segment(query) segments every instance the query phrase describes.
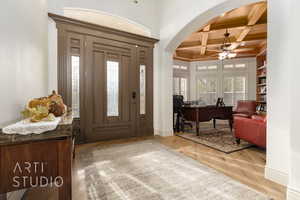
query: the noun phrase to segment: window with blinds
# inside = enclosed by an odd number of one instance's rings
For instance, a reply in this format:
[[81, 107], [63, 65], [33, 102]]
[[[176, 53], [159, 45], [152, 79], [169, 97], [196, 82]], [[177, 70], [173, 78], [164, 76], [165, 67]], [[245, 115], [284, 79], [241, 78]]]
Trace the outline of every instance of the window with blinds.
[[202, 100], [203, 101], [208, 105], [213, 105], [216, 103], [217, 99], [217, 79], [215, 78], [201, 78], [197, 80], [197, 94], [198, 100]]
[[244, 76], [235, 76], [237, 77], [231, 76], [233, 77], [225, 77], [223, 81], [223, 90], [224, 102], [227, 106], [228, 105], [236, 106], [237, 101], [240, 100], [245, 100], [247, 95], [246, 92], [246, 77]]
[[173, 80], [173, 94], [176, 95], [181, 95], [183, 96], [185, 101], [188, 100], [188, 80], [187, 78], [179, 77], [174, 77]]

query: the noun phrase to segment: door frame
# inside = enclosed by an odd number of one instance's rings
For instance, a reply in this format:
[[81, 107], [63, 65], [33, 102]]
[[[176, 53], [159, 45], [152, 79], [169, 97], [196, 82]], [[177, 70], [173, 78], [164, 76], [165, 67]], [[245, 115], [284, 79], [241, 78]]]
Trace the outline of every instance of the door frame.
[[[90, 35], [118, 41], [125, 41], [129, 44], [136, 45], [137, 48], [146, 48], [149, 55], [147, 60], [149, 71], [147, 75], [147, 83], [152, 80], [152, 84], [147, 84], [147, 100], [151, 102], [151, 106], [147, 105], [147, 109], [151, 111], [150, 114], [152, 116], [147, 116], [147, 130], [141, 134], [137, 134], [137, 136], [148, 135], [154, 135], [153, 122], [153, 51], [154, 45], [160, 40], [131, 33], [101, 26], [86, 22], [81, 21], [50, 13], [47, 15], [55, 21], [58, 32], [58, 91], [64, 99], [67, 106], [71, 107], [72, 103], [71, 78], [72, 72], [70, 68], [70, 63], [67, 49], [69, 45], [67, 40], [68, 34], [73, 33], [83, 35], [84, 40], [80, 40], [80, 45], [83, 53], [87, 44], [85, 35]], [[85, 135], [85, 116], [80, 115], [80, 129], [79, 142], [82, 143], [86, 142]], [[85, 86], [85, 83], [80, 83], [80, 93], [83, 94]], [[80, 73], [82, 77], [85, 77], [84, 66], [82, 64]], [[85, 108], [82, 99], [84, 97], [80, 97], [80, 105], [81, 109]], [[138, 126], [142, 126], [142, 120], [138, 119]], [[85, 56], [83, 56], [79, 63], [84, 62]], [[135, 93], [139, 96], [139, 92]]]

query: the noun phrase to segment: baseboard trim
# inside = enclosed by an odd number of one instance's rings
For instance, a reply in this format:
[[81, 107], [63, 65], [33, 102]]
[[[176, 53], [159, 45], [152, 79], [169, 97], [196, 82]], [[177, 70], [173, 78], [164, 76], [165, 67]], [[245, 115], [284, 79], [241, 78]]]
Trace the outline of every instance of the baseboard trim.
[[288, 181], [289, 177], [287, 173], [284, 173], [280, 171], [274, 169], [266, 166], [265, 169], [265, 178], [270, 180], [281, 185], [286, 186], [288, 185]]
[[155, 129], [154, 131], [154, 135], [163, 136], [161, 137], [166, 137], [173, 136], [173, 134], [174, 136], [173, 131], [163, 131]]
[[296, 190], [297, 189], [289, 188], [288, 186], [287, 191], [287, 200], [299, 200], [300, 198], [300, 191]]

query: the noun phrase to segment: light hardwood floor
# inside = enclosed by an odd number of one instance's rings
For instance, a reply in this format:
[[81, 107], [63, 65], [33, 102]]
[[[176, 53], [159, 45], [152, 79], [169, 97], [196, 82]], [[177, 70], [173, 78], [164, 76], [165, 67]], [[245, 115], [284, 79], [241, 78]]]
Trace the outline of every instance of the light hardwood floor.
[[236, 152], [230, 154], [226, 154], [203, 145], [192, 142], [182, 138], [175, 136], [164, 138], [160, 137], [156, 137], [156, 140], [160, 141], [161, 143], [198, 161], [203, 164], [204, 164], [221, 172], [226, 175], [247, 185], [254, 189], [266, 194], [274, 199], [279, 200], [287, 199], [285, 196], [286, 192], [286, 188], [280, 185], [268, 180], [264, 178], [264, 173], [266, 161], [266, 156], [265, 151], [255, 147]]
[[[118, 144], [129, 143], [149, 139], [154, 139], [176, 151], [177, 151], [225, 174], [226, 175], [247, 185], [254, 189], [266, 194], [274, 199], [279, 200], [285, 199], [286, 188], [270, 181], [264, 178], [264, 169], [266, 160], [266, 156], [263, 150], [256, 148], [251, 148], [229, 154], [226, 154], [197, 143], [175, 136], [163, 138], [156, 136], [158, 137], [144, 138], [136, 138], [130, 139], [96, 143], [90, 144], [80, 145], [76, 147], [76, 152], [78, 152], [101, 145], [102, 146], [109, 146], [113, 144]], [[78, 168], [79, 162], [76, 158], [74, 161], [73, 180], [73, 199], [78, 199], [82, 200], [86, 199], [85, 194], [85, 188], [80, 183], [80, 177], [78, 177], [78, 172], [81, 168]], [[57, 197], [57, 192], [52, 189], [47, 189], [36, 189], [28, 191], [25, 200], [33, 200], [37, 199], [50, 200], [55, 200]]]

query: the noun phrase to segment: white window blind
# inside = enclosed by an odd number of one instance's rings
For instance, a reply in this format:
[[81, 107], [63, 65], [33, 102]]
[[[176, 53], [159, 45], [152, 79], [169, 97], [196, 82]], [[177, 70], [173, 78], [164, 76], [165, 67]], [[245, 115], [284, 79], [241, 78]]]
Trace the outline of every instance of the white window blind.
[[173, 80], [173, 94], [176, 95], [182, 95], [184, 98], [184, 100], [188, 100], [188, 80], [187, 78], [179, 77], [174, 77]]
[[215, 78], [201, 78], [197, 80], [197, 87], [198, 93], [197, 91], [198, 100], [200, 100], [200, 99], [206, 103], [208, 105], [212, 105], [216, 103], [217, 99], [217, 79]]
[[223, 92], [224, 102], [226, 105], [230, 105], [234, 106], [236, 105], [238, 100], [245, 100], [247, 95], [246, 92], [246, 77], [244, 76], [232, 76], [230, 77], [225, 77], [223, 83]]

